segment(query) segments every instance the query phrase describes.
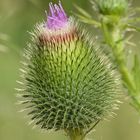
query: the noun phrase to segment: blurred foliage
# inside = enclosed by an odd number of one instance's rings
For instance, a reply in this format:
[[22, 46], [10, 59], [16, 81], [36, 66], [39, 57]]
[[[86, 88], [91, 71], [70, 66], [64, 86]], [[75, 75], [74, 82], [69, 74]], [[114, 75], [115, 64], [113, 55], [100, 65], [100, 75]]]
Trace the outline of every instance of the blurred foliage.
[[[48, 133], [42, 133], [37, 129], [32, 130], [30, 126], [27, 125], [27, 118], [24, 118], [25, 115], [22, 113], [17, 113], [20, 107], [16, 105], [16, 100], [17, 101], [15, 92], [14, 87], [16, 87], [16, 80], [18, 79], [19, 73], [20, 62], [21, 58], [22, 50], [26, 45], [26, 43], [30, 41], [30, 37], [28, 31], [32, 31], [36, 23], [45, 20], [45, 11], [48, 7], [48, 3], [51, 1], [45, 0], [0, 0], [0, 140], [51, 140], [66, 140], [66, 137], [63, 136], [63, 132], [53, 133], [54, 132]], [[93, 135], [96, 140], [140, 140], [140, 135], [139, 131], [140, 129], [140, 125], [138, 124], [139, 116], [133, 109], [129, 107], [125, 103], [121, 105], [121, 109], [116, 113], [118, 114], [115, 119], [111, 119], [109, 123], [105, 121], [100, 124], [97, 128], [96, 132], [88, 137], [92, 137]], [[75, 4], [85, 9], [89, 12], [91, 12], [91, 5], [88, 0], [61, 0], [66, 10], [70, 15], [76, 12], [74, 5]], [[139, 43], [139, 37], [137, 33], [136, 36], [133, 40]], [[134, 3], [135, 5], [140, 4], [140, 0], [135, 0]], [[56, 0], [52, 0], [53, 2], [57, 2]], [[138, 49], [135, 51], [139, 52], [140, 50]], [[134, 69], [137, 70], [136, 66]]]
[[[98, 28], [101, 32], [102, 40], [99, 41], [104, 45], [106, 44], [107, 46], [111, 48], [113, 56], [114, 59], [120, 72], [124, 86], [131, 100], [130, 104], [139, 112], [140, 112], [140, 96], [139, 83], [140, 81], [137, 79], [140, 79], [139, 74], [140, 74], [139, 67], [139, 62], [140, 64], [139, 58], [136, 51], [135, 52], [135, 48], [131, 48], [132, 52], [131, 54], [134, 60], [132, 66], [127, 66], [127, 63], [129, 63], [129, 59], [127, 59], [129, 54], [124, 53], [129, 50], [128, 45], [131, 47], [135, 45], [137, 48], [139, 44], [129, 40], [134, 33], [135, 32], [140, 32], [140, 27], [136, 25], [140, 22], [140, 20], [138, 14], [139, 14], [140, 8], [138, 7], [134, 7], [126, 0], [93, 0], [91, 2], [93, 9], [97, 15], [97, 19], [93, 17], [83, 9], [78, 6], [76, 6], [76, 8], [80, 14], [76, 14], [76, 15], [82, 22], [93, 25], [93, 27]], [[126, 34], [129, 30], [129, 37], [126, 37]], [[132, 70], [130, 69], [134, 64], [134, 68]]]

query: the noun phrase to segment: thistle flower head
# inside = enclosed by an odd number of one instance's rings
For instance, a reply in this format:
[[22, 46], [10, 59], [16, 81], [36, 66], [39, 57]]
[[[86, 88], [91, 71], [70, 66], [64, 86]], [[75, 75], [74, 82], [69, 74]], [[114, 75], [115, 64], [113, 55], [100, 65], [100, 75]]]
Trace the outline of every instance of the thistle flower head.
[[77, 23], [71, 18], [67, 18], [67, 17], [60, 3], [57, 5], [53, 5], [50, 2], [50, 14], [49, 12], [47, 23], [39, 25], [35, 30], [34, 39], [30, 46], [28, 46], [27, 50], [25, 55], [27, 59], [27, 66], [23, 81], [25, 90], [23, 91], [23, 95], [24, 99], [26, 99], [24, 103], [27, 104], [31, 111], [29, 114], [35, 122], [35, 124], [40, 126], [43, 129], [51, 129], [58, 130], [62, 129], [67, 130], [83, 130], [87, 129], [94, 123], [101, 119], [106, 115], [111, 113], [111, 111], [117, 108], [117, 98], [119, 94], [120, 90], [120, 79], [117, 71], [112, 63], [109, 59], [104, 52], [101, 47], [94, 43], [93, 37], [88, 36], [84, 29], [79, 27]]
[[68, 17], [65, 12], [62, 6], [60, 0], [58, 5], [56, 4], [53, 5], [51, 2], [49, 5], [49, 11], [47, 17], [47, 21], [44, 23], [38, 26], [38, 33], [36, 34], [37, 38], [38, 41], [38, 39], [40, 40], [39, 42], [44, 44], [48, 44], [53, 42], [58, 43], [67, 41], [75, 38], [75, 29], [73, 21], [73, 19]]

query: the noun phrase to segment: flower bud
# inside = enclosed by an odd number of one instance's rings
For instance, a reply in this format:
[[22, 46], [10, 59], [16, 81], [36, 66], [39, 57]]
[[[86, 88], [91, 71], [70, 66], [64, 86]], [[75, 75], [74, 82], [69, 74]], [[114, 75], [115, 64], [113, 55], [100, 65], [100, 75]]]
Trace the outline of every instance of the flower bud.
[[121, 16], [125, 14], [128, 7], [128, 1], [126, 0], [97, 0], [97, 1], [95, 0], [95, 2], [100, 13], [104, 15], [116, 15]]
[[47, 16], [47, 22], [37, 26], [34, 33], [33, 41], [29, 47], [28, 45], [26, 56], [28, 58], [27, 62], [27, 70], [25, 74], [24, 85], [25, 89], [23, 95], [25, 102], [29, 107], [31, 111], [29, 114], [35, 122], [35, 124], [39, 126], [43, 129], [66, 130], [81, 130], [88, 129], [92, 124], [101, 119], [106, 115], [109, 114], [111, 115], [112, 110], [117, 109], [117, 99], [120, 93], [120, 78], [114, 66], [108, 57], [107, 57], [102, 48], [97, 45], [93, 40], [93, 36], [91, 37], [86, 33], [82, 27], [79, 27], [79, 23], [78, 23], [72, 18], [67, 16], [62, 7], [60, 2], [58, 5], [50, 3], [50, 10]]

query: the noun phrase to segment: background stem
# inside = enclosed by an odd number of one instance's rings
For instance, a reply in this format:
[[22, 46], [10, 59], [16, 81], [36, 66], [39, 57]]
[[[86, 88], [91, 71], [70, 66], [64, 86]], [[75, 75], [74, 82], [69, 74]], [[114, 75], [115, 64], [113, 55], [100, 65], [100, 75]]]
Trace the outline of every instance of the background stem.
[[128, 89], [128, 93], [132, 100], [132, 104], [135, 108], [138, 112], [139, 111], [140, 103], [136, 96], [137, 94], [136, 87], [135, 83], [133, 79], [133, 76], [129, 70], [127, 66], [126, 59], [126, 57], [124, 51], [125, 44], [123, 38], [124, 38], [124, 34], [125, 30], [122, 30], [119, 25], [120, 23], [119, 19], [117, 23], [113, 23], [112, 21], [108, 22], [105, 21], [103, 17], [102, 19], [102, 30], [105, 42], [112, 50], [114, 58], [120, 72], [122, 79], [124, 83], [124, 86]]

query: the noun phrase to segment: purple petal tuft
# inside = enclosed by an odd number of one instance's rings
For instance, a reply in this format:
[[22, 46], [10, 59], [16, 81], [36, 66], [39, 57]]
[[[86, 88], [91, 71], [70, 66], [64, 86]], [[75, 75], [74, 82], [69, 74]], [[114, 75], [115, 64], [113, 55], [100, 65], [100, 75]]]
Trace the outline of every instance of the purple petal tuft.
[[50, 8], [49, 13], [47, 16], [47, 21], [45, 25], [45, 27], [47, 27], [49, 29], [60, 29], [64, 27], [67, 23], [68, 22], [68, 18], [62, 6], [60, 0], [58, 5], [56, 4], [53, 5], [51, 2], [49, 5], [49, 10]]

